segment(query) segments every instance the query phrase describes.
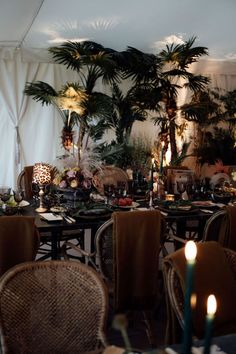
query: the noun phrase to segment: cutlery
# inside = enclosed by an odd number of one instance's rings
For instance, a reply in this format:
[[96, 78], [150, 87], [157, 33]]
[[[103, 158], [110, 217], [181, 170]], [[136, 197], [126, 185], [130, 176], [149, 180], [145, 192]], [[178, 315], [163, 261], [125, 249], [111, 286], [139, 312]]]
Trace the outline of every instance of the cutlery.
[[205, 213], [213, 214], [213, 212], [214, 211], [205, 209], [201, 209], [199, 210]]
[[67, 223], [73, 223], [77, 221], [71, 217], [66, 215], [63, 213], [61, 214], [65, 221], [69, 222]]

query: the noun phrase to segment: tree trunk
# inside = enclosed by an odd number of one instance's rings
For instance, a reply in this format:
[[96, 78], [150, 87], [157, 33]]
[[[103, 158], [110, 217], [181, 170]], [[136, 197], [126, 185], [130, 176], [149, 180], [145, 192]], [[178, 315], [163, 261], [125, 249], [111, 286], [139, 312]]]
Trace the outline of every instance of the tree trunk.
[[175, 133], [175, 124], [174, 120], [171, 120], [169, 127], [169, 136], [170, 140], [171, 156], [171, 163], [176, 159], [177, 155], [177, 149]]
[[78, 142], [77, 140], [78, 156], [78, 162], [80, 161], [81, 157], [81, 152], [83, 145], [83, 140], [86, 130], [86, 126], [85, 122], [82, 121], [80, 124], [79, 133]]
[[175, 133], [176, 127], [175, 122], [176, 118], [177, 106], [175, 99], [172, 97], [170, 97], [167, 102], [166, 107], [166, 111], [169, 121], [169, 136], [171, 152], [171, 164], [177, 157], [177, 153], [176, 138]]

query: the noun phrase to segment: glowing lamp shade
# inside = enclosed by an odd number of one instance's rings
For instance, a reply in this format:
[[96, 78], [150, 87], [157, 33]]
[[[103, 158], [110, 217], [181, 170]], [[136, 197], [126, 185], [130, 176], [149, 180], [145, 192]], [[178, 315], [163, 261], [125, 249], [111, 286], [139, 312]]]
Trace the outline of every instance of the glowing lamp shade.
[[51, 167], [49, 164], [43, 163], [36, 163], [33, 168], [33, 177], [32, 182], [39, 185], [40, 189], [39, 194], [40, 204], [38, 208], [35, 210], [38, 212], [45, 212], [47, 209], [43, 207], [43, 197], [44, 193], [43, 186], [49, 184], [51, 181]]
[[214, 316], [215, 313], [217, 308], [217, 304], [216, 299], [214, 295], [210, 295], [207, 300], [207, 314], [210, 315]]
[[49, 164], [43, 163], [36, 163], [33, 168], [33, 183], [35, 183], [41, 185], [45, 185], [50, 183], [51, 181], [51, 167]]
[[196, 257], [197, 252], [197, 248], [195, 243], [193, 242], [195, 241], [189, 241], [186, 243], [185, 250], [185, 255], [187, 262], [194, 262]]

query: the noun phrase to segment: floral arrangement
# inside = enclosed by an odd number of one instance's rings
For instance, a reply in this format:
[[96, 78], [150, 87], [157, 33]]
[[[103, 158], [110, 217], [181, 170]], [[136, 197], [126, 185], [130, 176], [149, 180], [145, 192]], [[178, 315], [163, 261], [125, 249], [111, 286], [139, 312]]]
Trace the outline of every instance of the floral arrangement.
[[79, 167], [67, 167], [60, 173], [56, 175], [52, 183], [60, 188], [69, 188], [67, 187], [75, 188], [90, 189], [92, 184], [91, 181], [91, 176], [86, 176], [84, 175]]
[[63, 189], [67, 188], [71, 188], [76, 189], [76, 188], [87, 189], [91, 189], [92, 185], [93, 172], [99, 169], [102, 163], [98, 154], [94, 153], [93, 149], [86, 148], [88, 149], [82, 151], [82, 156], [79, 162], [75, 156], [68, 155], [60, 157], [55, 164], [58, 172], [55, 176], [53, 180], [53, 184], [58, 187]]

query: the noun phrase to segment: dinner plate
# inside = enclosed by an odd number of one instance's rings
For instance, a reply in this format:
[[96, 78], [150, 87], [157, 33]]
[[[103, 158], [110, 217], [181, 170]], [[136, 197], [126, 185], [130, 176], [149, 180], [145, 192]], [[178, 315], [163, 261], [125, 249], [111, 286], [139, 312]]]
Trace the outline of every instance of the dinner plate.
[[20, 208], [25, 207], [31, 204], [27, 201], [25, 200], [23, 200], [19, 203], [18, 207], [19, 205]]
[[199, 209], [197, 208], [192, 208], [188, 210], [179, 208], [172, 209], [159, 206], [156, 206], [155, 208], [166, 213], [173, 215], [180, 215], [187, 214], [189, 215], [198, 213]]
[[132, 202], [132, 203], [133, 204], [124, 206], [116, 205], [110, 205], [113, 207], [121, 209], [126, 209], [137, 208], [140, 204], [136, 202]]
[[53, 206], [55, 207], [51, 207], [50, 210], [51, 212], [56, 213], [61, 213], [66, 211], [67, 210], [63, 207], [59, 206]]
[[112, 212], [111, 210], [104, 208], [97, 208], [95, 209], [89, 209], [79, 210], [77, 213], [73, 214], [73, 217], [77, 217], [86, 219], [90, 219], [105, 218], [110, 217], [110, 216]]
[[190, 203], [196, 207], [198, 207], [211, 208], [216, 206], [216, 203], [211, 202], [213, 201], [208, 200], [204, 201], [193, 201]]

